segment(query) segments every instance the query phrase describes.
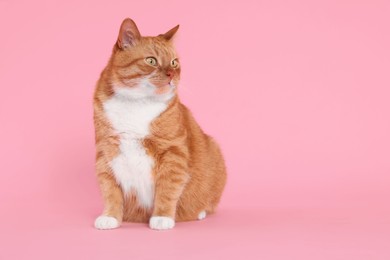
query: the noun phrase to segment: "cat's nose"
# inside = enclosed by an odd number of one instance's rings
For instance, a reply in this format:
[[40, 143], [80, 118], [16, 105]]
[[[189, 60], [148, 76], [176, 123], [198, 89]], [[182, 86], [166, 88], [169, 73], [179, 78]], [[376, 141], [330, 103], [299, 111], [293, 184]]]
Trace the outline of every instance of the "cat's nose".
[[173, 77], [173, 73], [174, 75], [173, 71], [169, 70], [167, 71], [166, 72], [166, 76], [168, 76], [171, 80]]

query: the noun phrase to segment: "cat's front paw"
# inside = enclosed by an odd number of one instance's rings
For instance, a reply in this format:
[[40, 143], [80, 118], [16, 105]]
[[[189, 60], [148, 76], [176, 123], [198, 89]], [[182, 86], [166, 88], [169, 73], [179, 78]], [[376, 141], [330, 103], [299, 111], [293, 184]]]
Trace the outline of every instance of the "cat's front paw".
[[149, 221], [149, 226], [151, 229], [158, 230], [163, 230], [172, 229], [175, 225], [175, 220], [169, 217], [161, 216], [152, 216]]
[[119, 227], [120, 225], [119, 221], [115, 218], [110, 216], [101, 216], [97, 217], [94, 224], [95, 226], [95, 228], [102, 230], [113, 229]]

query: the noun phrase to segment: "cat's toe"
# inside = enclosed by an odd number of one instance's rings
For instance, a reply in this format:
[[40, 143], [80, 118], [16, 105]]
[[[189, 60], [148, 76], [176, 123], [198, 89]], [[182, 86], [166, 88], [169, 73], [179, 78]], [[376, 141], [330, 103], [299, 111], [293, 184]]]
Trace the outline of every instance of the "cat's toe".
[[150, 219], [149, 224], [150, 228], [156, 230], [163, 230], [172, 229], [175, 225], [175, 220], [169, 217], [159, 216], [152, 216]]
[[97, 217], [94, 224], [95, 226], [95, 228], [102, 230], [113, 229], [119, 227], [119, 222], [116, 218], [108, 216], [100, 216], [98, 217]]
[[201, 211], [198, 215], [198, 220], [202, 220], [205, 219], [207, 214], [205, 210], [203, 211]]

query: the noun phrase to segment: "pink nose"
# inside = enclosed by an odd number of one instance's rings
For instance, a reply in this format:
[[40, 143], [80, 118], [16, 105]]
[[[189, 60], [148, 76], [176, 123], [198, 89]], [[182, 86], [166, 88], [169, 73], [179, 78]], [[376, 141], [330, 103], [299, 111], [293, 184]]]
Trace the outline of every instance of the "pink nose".
[[172, 80], [173, 76], [173, 71], [170, 71], [170, 70], [166, 72], [166, 76], [170, 77]]

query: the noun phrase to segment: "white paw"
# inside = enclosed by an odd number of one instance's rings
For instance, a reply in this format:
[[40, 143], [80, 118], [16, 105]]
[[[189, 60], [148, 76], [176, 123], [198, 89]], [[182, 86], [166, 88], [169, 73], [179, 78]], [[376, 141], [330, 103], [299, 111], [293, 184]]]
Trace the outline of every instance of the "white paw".
[[108, 229], [113, 229], [119, 227], [119, 223], [117, 219], [113, 217], [107, 216], [100, 216], [98, 217], [97, 217], [94, 224], [95, 226], [95, 228], [103, 230]]
[[207, 214], [206, 215], [206, 211], [201, 211], [198, 215], [198, 220], [201, 220], [205, 218]]
[[151, 229], [160, 230], [165, 230], [173, 228], [175, 225], [175, 220], [169, 217], [159, 216], [153, 216], [150, 218], [149, 225]]

